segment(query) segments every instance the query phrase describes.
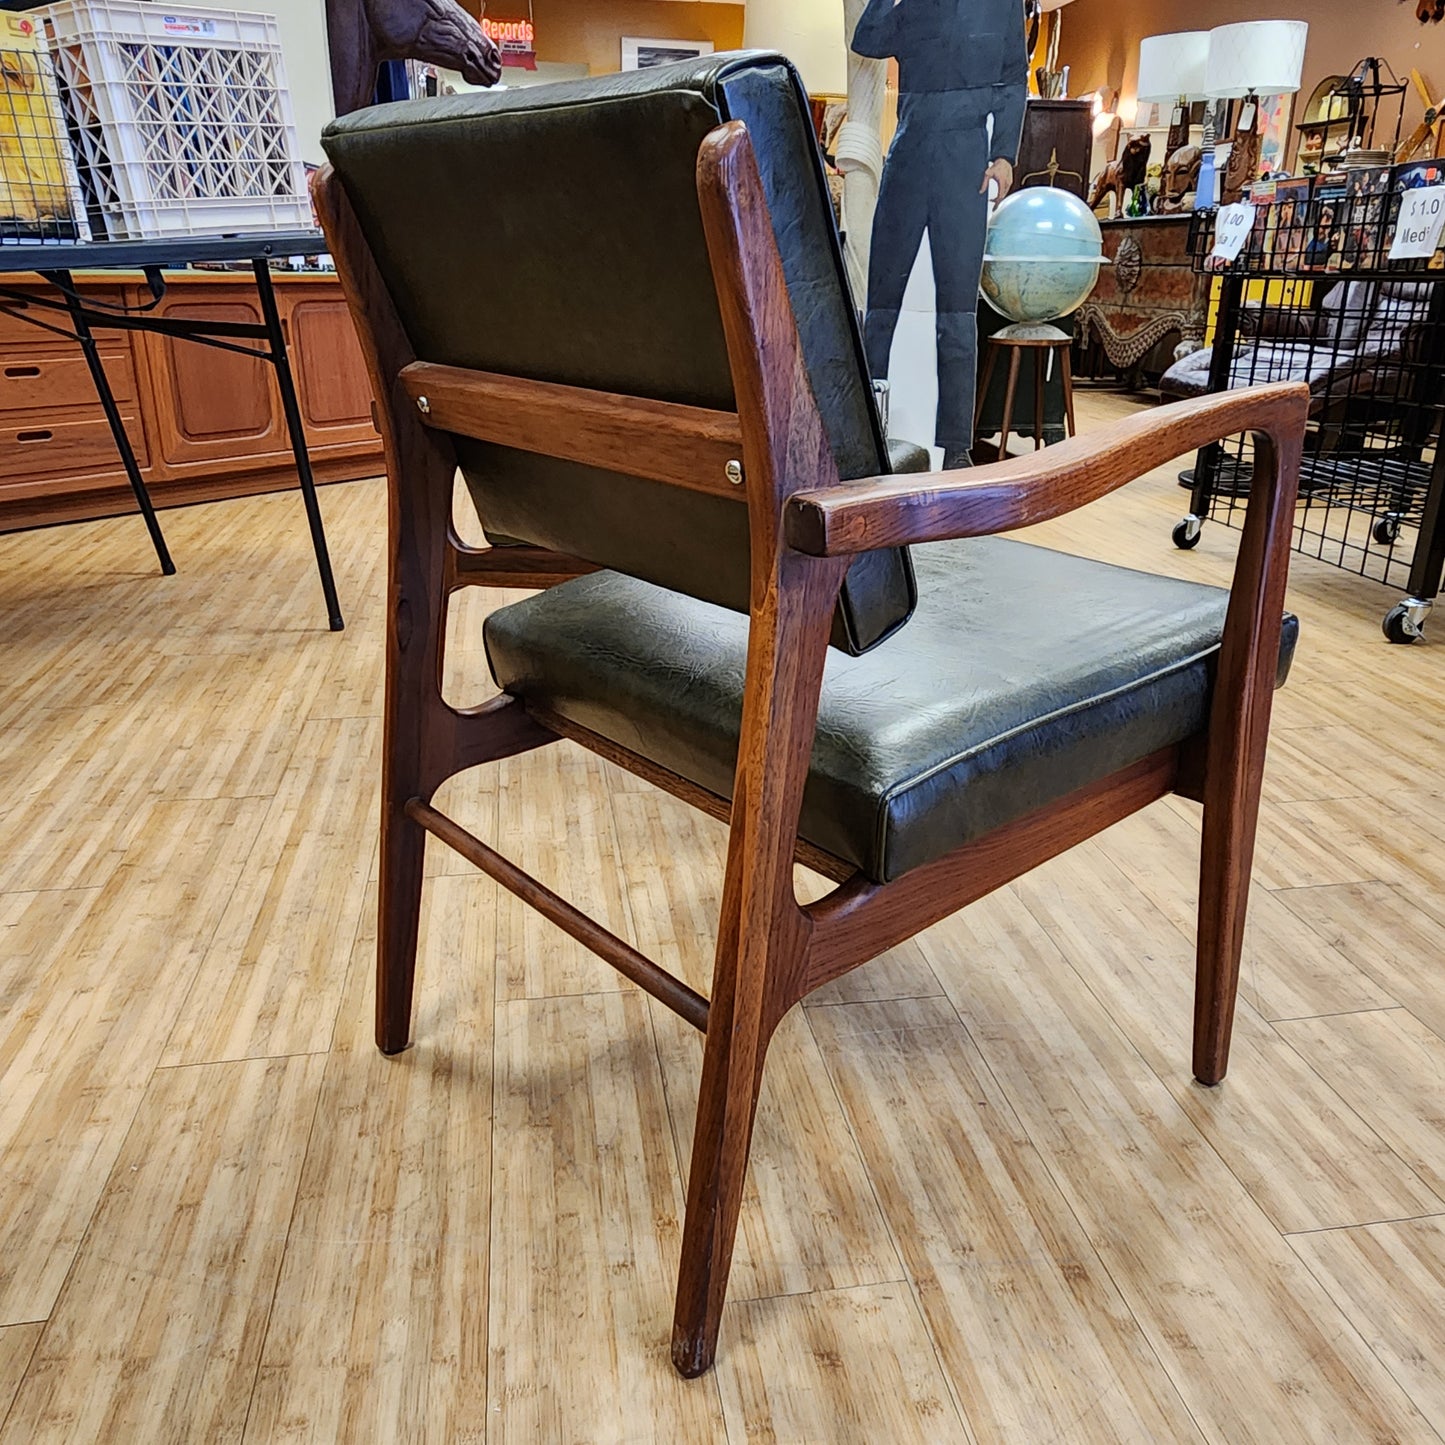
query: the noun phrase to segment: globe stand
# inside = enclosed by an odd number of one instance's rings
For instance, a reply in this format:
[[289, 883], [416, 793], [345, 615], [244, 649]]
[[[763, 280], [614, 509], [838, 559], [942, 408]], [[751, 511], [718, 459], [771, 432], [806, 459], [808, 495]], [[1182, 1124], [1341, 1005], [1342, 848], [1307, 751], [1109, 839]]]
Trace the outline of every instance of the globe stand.
[[[979, 384], [976, 414], [981, 420], [1000, 354], [1008, 352], [1008, 368], [1001, 419], [997, 459], [1007, 457], [1010, 434], [1015, 430], [1014, 410], [1024, 352], [1032, 352], [1034, 361], [1034, 412], [1032, 433], [1036, 450], [1046, 445], [1044, 399], [1047, 370], [1050, 360], [1057, 357], [1063, 386], [1066, 435], [1076, 435], [1071, 358], [1072, 338], [1058, 327], [1041, 323], [1014, 323], [988, 337], [986, 355]], [[976, 435], [974, 449], [978, 451], [979, 439]]]
[[1061, 343], [1071, 344], [1071, 338], [1056, 326], [1045, 323], [1013, 323], [996, 332], [991, 339], [1000, 343], [1013, 342], [1027, 344], [1055, 346]]

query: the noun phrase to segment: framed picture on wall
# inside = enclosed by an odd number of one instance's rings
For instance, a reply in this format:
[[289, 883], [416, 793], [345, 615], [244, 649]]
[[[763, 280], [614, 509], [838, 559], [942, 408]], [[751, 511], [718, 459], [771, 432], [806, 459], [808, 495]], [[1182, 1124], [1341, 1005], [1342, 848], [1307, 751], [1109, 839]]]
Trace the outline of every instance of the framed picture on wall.
[[698, 41], [625, 37], [621, 40], [623, 70], [642, 70], [674, 62], [690, 60], [714, 52], [715, 47], [712, 41]]

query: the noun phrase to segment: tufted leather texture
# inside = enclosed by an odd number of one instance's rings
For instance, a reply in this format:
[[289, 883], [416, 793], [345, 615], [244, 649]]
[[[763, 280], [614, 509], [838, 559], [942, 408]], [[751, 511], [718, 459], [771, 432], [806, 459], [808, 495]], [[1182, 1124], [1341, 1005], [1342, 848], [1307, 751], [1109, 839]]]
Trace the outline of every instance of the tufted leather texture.
[[[428, 361], [724, 410], [735, 409], [730, 367], [696, 199], [697, 152], [708, 132], [726, 120], [745, 120], [752, 136], [815, 396], [844, 481], [881, 475], [889, 469], [806, 95], [793, 69], [779, 56], [749, 53], [523, 90], [482, 93], [368, 109], [334, 122], [323, 139], [419, 357]], [[459, 438], [463, 472], [490, 535], [549, 547], [741, 611], [748, 606], [748, 547], [746, 510], [730, 500]], [[916, 595], [906, 552], [888, 551], [858, 559], [841, 599], [834, 644], [856, 653], [905, 623]]]
[[[1219, 589], [1148, 575], [1008, 540], [987, 539], [914, 548], [920, 598], [911, 624], [861, 658], [829, 653], [801, 825], [805, 838], [884, 883], [1204, 728], [1228, 595]], [[492, 614], [484, 628], [487, 652], [498, 686], [539, 709], [572, 721], [722, 796], [731, 796], [739, 737], [748, 623], [729, 612], [611, 572], [571, 582]], [[1281, 684], [1293, 653], [1298, 624], [1290, 617], [1281, 649]]]

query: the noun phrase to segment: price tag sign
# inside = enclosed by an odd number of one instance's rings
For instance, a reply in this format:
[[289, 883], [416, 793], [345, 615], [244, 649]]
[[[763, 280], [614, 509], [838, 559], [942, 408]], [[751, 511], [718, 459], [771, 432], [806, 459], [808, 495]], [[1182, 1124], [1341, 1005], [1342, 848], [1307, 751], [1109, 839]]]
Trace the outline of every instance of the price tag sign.
[[1212, 253], [1213, 257], [1231, 263], [1238, 258], [1254, 227], [1256, 215], [1255, 207], [1248, 203], [1237, 203], [1220, 208], [1216, 216], [1215, 244]]
[[1403, 193], [1395, 235], [1389, 255], [1390, 261], [1431, 258], [1438, 248], [1445, 225], [1445, 186], [1431, 186], [1409, 190]]

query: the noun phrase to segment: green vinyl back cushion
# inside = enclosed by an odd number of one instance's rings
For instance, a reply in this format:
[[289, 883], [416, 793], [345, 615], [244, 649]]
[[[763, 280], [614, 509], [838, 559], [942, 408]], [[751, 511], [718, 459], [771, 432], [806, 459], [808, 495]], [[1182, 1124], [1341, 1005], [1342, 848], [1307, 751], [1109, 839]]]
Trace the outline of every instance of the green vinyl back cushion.
[[[808, 101], [794, 70], [779, 56], [743, 53], [581, 81], [378, 107], [342, 118], [323, 139], [418, 356], [425, 361], [715, 409], [735, 410], [732, 380], [696, 193], [696, 158], [709, 131], [729, 120], [746, 121], [757, 155], [813, 391], [844, 481], [889, 472]], [[731, 500], [460, 438], [462, 470], [490, 537], [552, 548], [735, 610], [748, 609], [747, 509]], [[874, 645], [906, 622], [916, 598], [907, 552], [893, 550], [864, 556], [851, 568], [841, 599], [834, 644], [856, 654]]]

